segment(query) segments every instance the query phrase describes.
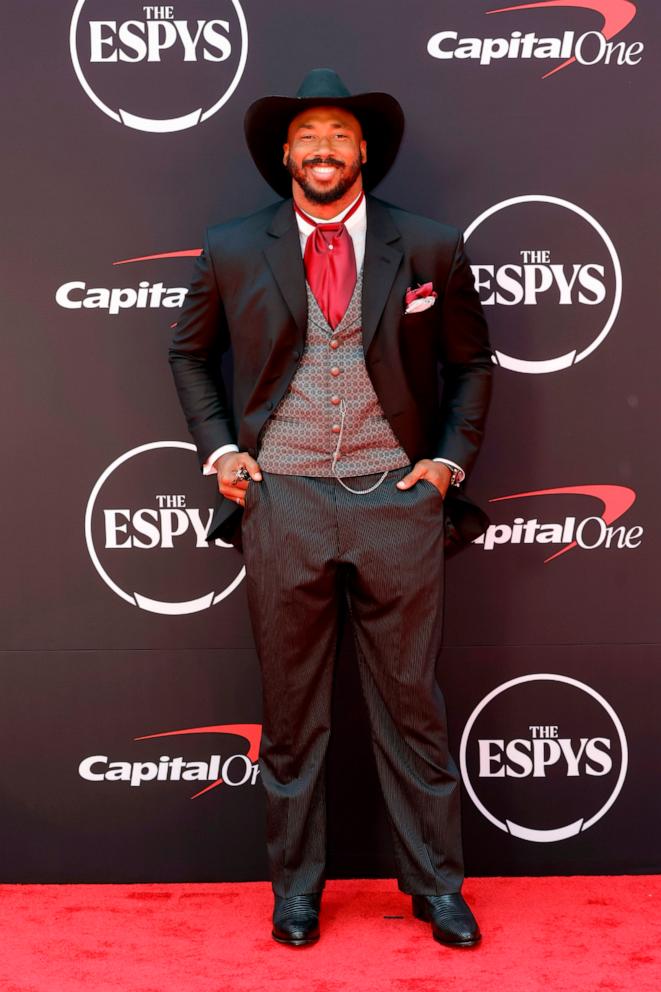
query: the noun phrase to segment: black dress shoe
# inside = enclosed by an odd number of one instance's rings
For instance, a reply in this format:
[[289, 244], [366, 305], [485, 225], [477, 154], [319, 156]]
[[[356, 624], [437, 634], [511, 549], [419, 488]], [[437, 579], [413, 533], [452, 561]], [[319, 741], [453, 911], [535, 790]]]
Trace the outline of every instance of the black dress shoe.
[[460, 892], [441, 895], [412, 895], [413, 916], [421, 920], [431, 922], [433, 938], [437, 941], [448, 946], [466, 947], [473, 946], [481, 940], [481, 934], [476, 920]]
[[275, 896], [275, 901], [272, 936], [276, 941], [296, 946], [311, 944], [319, 939], [319, 931], [318, 916], [320, 907], [321, 893], [311, 893], [285, 897]]

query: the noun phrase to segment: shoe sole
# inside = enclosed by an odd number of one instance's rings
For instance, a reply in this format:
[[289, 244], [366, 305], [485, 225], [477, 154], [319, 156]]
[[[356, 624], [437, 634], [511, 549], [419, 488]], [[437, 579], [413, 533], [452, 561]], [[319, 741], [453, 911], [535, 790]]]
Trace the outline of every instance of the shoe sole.
[[434, 940], [446, 947], [453, 947], [463, 949], [472, 947], [478, 945], [481, 941], [481, 936], [470, 940], [462, 941], [445, 941], [433, 933]]
[[303, 946], [315, 943], [319, 940], [319, 935], [311, 938], [293, 939], [287, 939], [276, 936], [272, 931], [272, 937], [276, 942], [290, 946]]

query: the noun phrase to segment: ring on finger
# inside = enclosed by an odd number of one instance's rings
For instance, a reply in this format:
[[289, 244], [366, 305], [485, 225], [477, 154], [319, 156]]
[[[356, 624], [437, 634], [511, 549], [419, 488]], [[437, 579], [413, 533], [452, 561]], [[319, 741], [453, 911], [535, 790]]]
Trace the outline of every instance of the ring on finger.
[[235, 484], [239, 481], [249, 481], [251, 477], [245, 466], [240, 466], [236, 472], [233, 480], [233, 484]]

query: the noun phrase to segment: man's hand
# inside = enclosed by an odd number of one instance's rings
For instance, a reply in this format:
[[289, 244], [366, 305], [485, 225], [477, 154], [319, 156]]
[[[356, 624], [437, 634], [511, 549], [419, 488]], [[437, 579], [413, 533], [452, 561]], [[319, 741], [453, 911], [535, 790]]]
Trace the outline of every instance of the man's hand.
[[245, 494], [250, 481], [240, 479], [236, 481], [236, 473], [241, 467], [245, 467], [253, 481], [258, 482], [263, 478], [258, 464], [247, 452], [227, 452], [218, 459], [214, 464], [217, 474], [219, 492], [226, 498], [233, 500], [241, 506], [245, 506]]
[[446, 464], [429, 459], [422, 459], [414, 464], [410, 472], [397, 483], [397, 487], [401, 489], [411, 488], [419, 479], [424, 478], [431, 482], [439, 491], [444, 499], [453, 473]]

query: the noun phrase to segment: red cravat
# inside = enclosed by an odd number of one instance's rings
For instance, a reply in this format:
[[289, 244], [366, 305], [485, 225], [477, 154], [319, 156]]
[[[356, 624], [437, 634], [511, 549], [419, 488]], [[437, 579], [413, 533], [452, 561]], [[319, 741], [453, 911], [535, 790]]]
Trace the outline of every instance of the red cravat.
[[316, 299], [331, 327], [335, 329], [343, 318], [355, 287], [357, 277], [355, 256], [352, 238], [346, 229], [344, 222], [352, 216], [361, 204], [363, 197], [362, 192], [359, 198], [345, 217], [343, 222], [330, 224], [317, 223], [294, 204], [296, 210], [308, 223], [316, 225], [307, 240], [304, 255], [304, 262], [307, 280]]

